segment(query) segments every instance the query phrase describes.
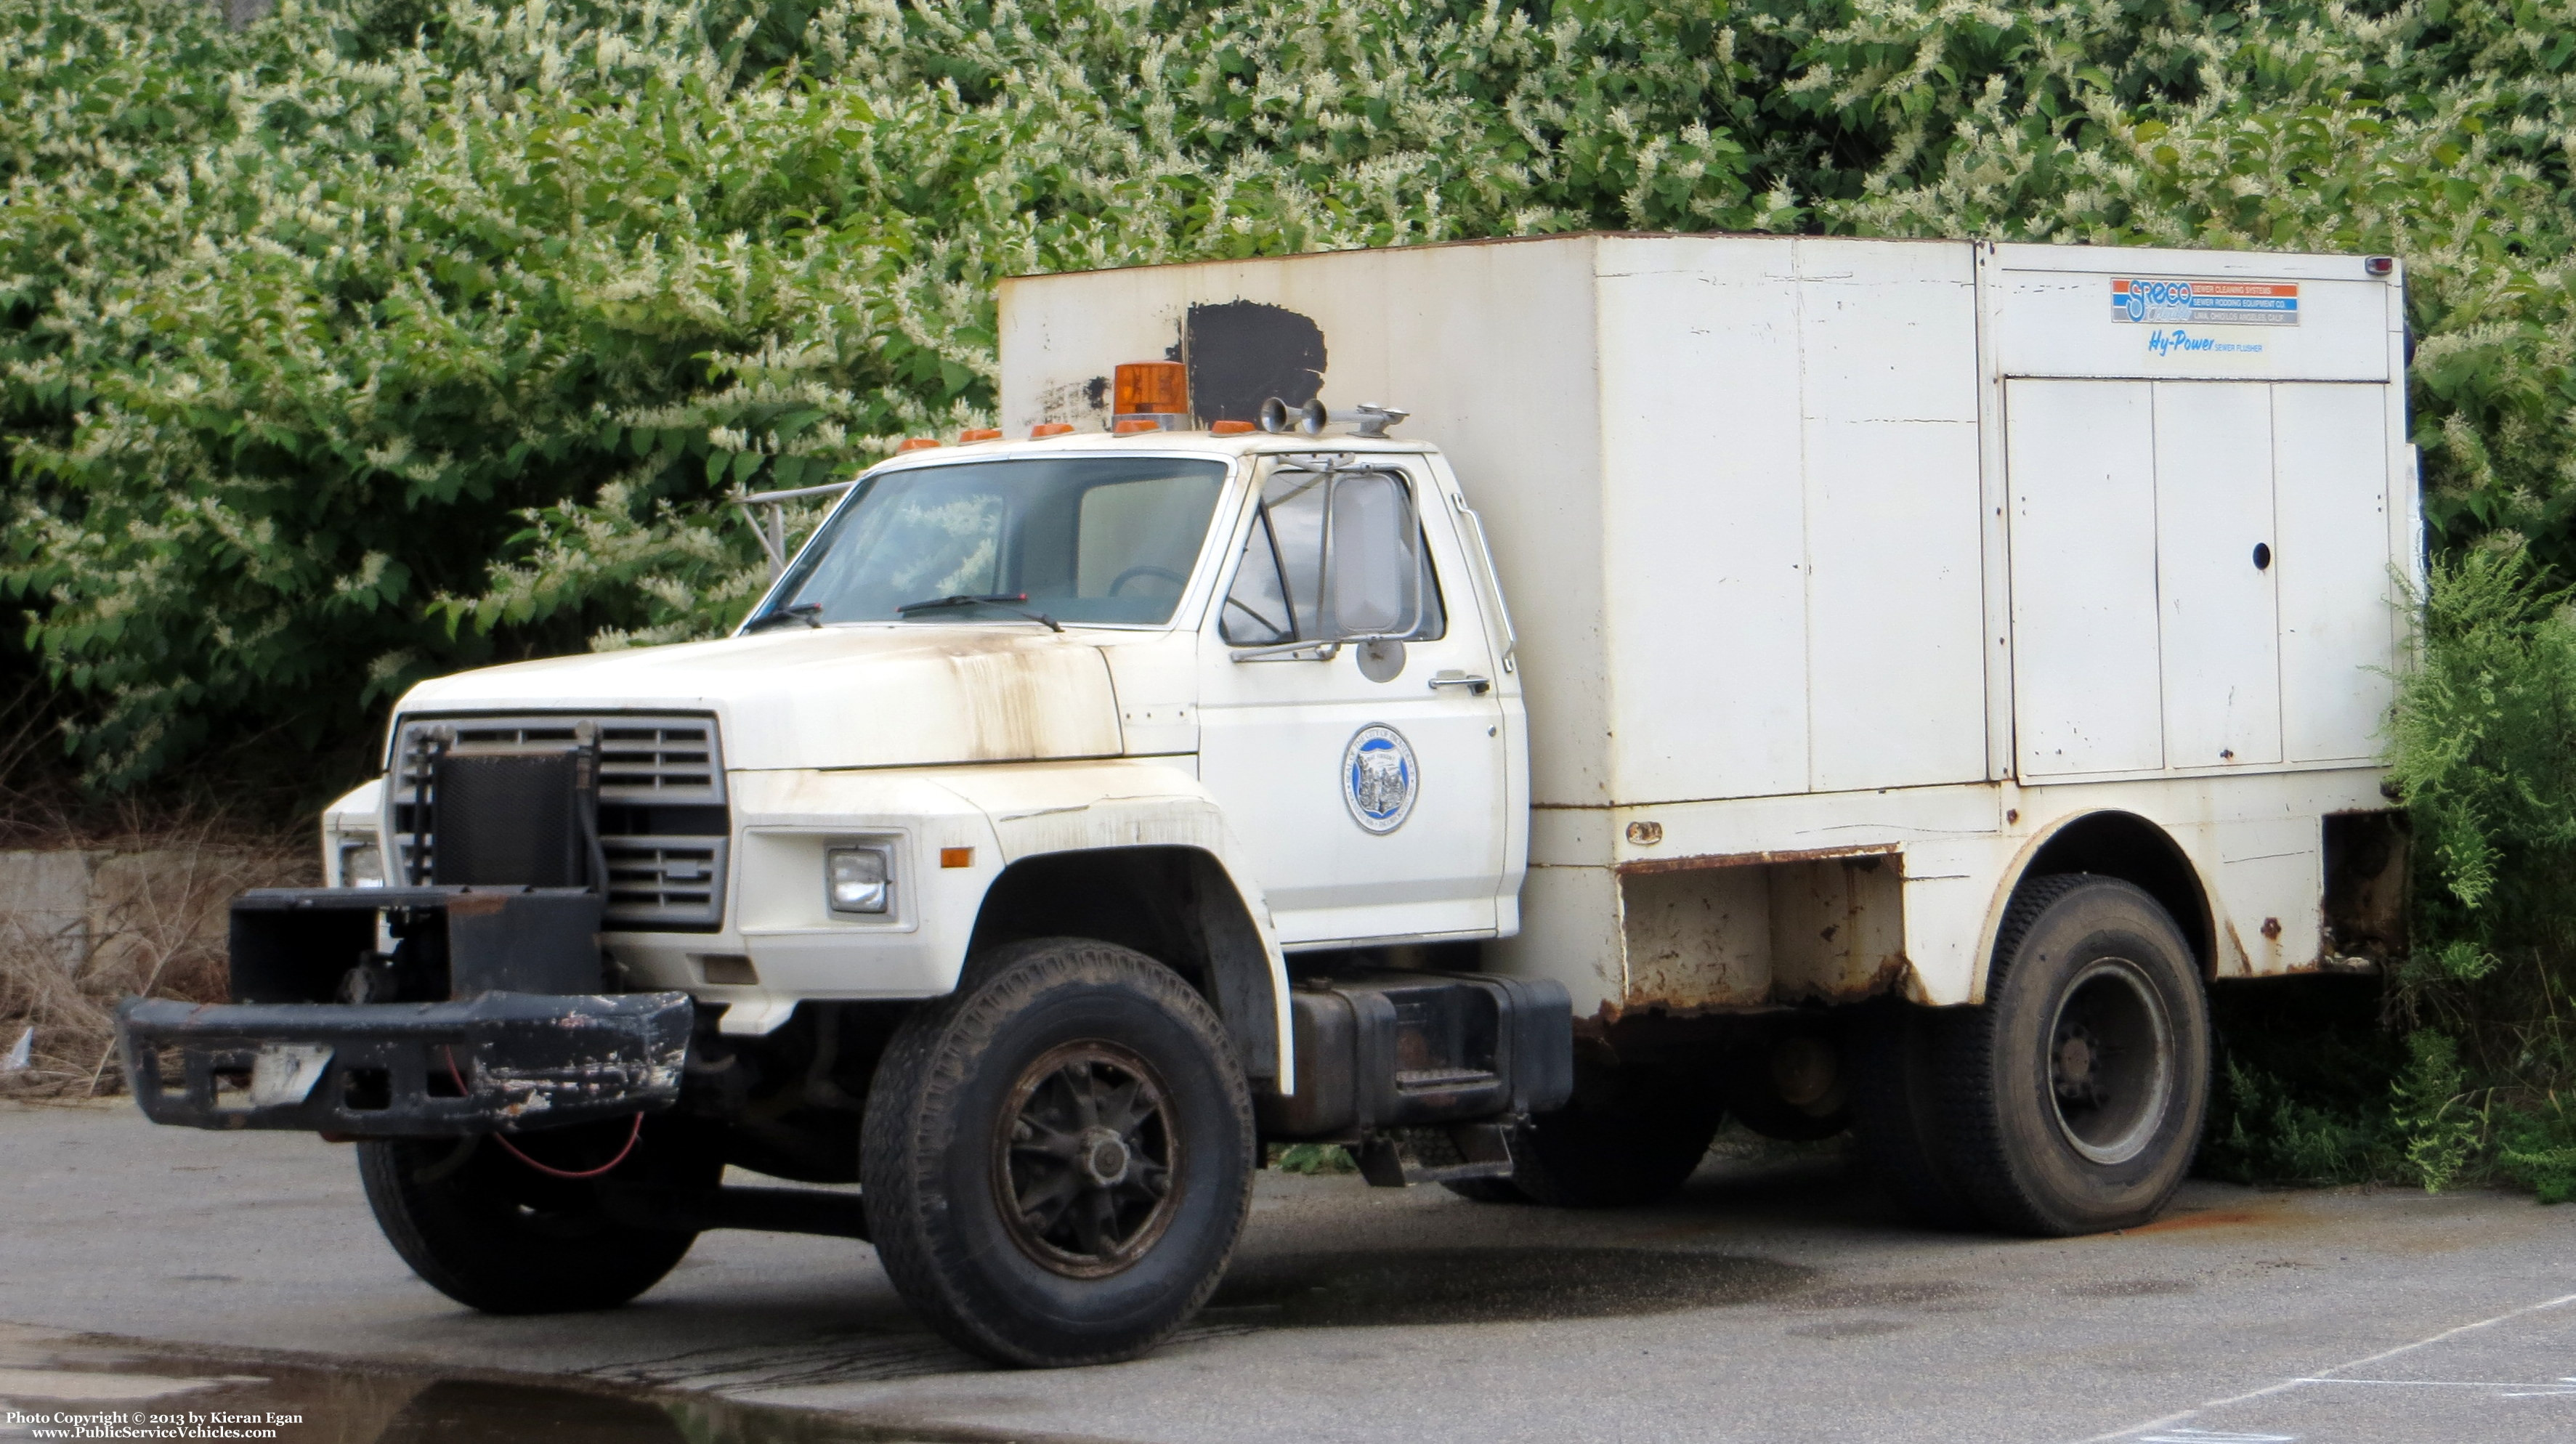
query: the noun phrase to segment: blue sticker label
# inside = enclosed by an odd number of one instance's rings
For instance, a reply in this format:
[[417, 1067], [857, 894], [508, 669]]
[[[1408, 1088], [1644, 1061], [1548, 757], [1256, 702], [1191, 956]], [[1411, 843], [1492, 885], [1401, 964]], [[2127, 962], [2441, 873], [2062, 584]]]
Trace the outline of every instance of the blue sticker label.
[[1403, 736], [1388, 726], [1372, 724], [1357, 731], [1346, 748], [1341, 771], [1346, 804], [1358, 825], [1374, 834], [1394, 832], [1409, 816], [1419, 792], [1419, 774], [1414, 754]]

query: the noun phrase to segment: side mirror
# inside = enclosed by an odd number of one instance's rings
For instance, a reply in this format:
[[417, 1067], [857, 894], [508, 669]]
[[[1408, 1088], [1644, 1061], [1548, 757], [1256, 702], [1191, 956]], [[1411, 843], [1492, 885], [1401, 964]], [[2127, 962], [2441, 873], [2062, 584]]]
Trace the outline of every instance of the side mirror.
[[1402, 635], [1418, 629], [1421, 615], [1421, 563], [1417, 550], [1420, 528], [1407, 486], [1393, 473], [1370, 471], [1335, 476], [1327, 502], [1323, 595], [1325, 636], [1338, 641]]

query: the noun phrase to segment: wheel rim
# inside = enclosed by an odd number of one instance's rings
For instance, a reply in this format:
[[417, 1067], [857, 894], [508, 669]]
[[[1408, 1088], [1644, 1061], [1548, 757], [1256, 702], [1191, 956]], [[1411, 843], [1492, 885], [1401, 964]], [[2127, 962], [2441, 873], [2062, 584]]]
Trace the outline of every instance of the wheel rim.
[[2061, 1132], [2077, 1152], [2098, 1165], [2129, 1162], [2147, 1148], [2166, 1117], [2175, 1062], [2173, 1027], [2160, 995], [2138, 965], [2124, 958], [2102, 958], [2083, 967], [2063, 993], [2050, 1029], [2048, 1060], [2051, 1101]]
[[1095, 1278], [1120, 1272], [1148, 1253], [1174, 1215], [1180, 1143], [1166, 1088], [1150, 1065], [1129, 1050], [1105, 1042], [1083, 1041], [1056, 1047], [1024, 1068], [996, 1119], [993, 1175], [999, 1213], [1014, 1243], [1033, 1260], [1064, 1277]]

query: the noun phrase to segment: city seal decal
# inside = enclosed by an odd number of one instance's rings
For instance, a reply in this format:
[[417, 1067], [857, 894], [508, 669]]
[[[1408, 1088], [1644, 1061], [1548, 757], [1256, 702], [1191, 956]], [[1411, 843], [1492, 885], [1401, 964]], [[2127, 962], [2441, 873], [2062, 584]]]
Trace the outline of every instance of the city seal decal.
[[1419, 773], [1414, 753], [1402, 735], [1390, 727], [1374, 724], [1358, 730], [1347, 745], [1342, 764], [1342, 784], [1346, 803], [1355, 821], [1370, 834], [1387, 834], [1401, 826], [1412, 810], [1419, 792]]

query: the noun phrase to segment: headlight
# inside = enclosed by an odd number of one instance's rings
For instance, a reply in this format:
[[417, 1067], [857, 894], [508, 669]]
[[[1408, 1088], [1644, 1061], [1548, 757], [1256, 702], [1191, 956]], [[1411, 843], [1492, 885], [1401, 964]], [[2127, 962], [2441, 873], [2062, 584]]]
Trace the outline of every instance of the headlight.
[[832, 847], [826, 851], [826, 901], [831, 912], [843, 914], [885, 914], [889, 909], [891, 890], [891, 849], [883, 846]]
[[338, 849], [340, 885], [348, 887], [383, 887], [386, 883], [381, 850], [377, 843], [362, 841], [342, 841]]

